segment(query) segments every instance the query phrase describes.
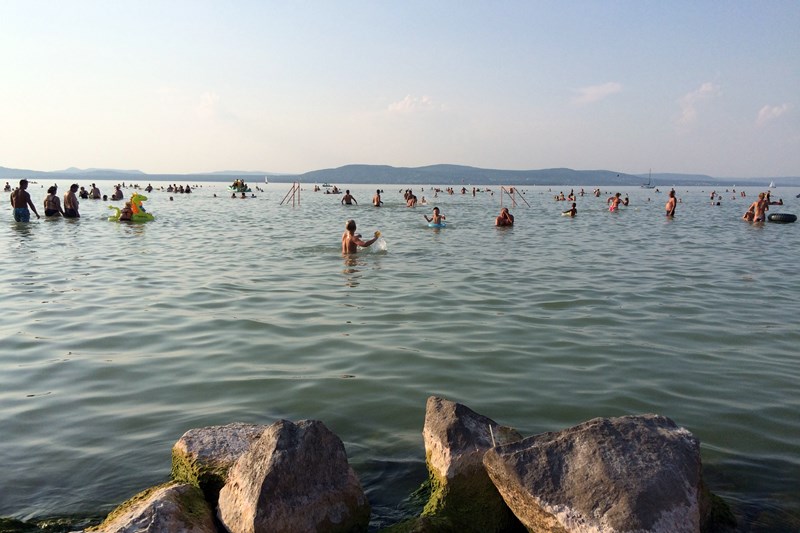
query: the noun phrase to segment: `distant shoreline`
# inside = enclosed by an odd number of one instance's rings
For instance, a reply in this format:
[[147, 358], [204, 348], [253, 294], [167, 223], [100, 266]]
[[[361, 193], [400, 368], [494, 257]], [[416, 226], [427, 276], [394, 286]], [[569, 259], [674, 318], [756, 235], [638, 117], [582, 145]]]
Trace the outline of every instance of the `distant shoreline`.
[[285, 174], [246, 172], [237, 173], [233, 172], [198, 174], [146, 174], [139, 171], [123, 171], [108, 169], [73, 170], [48, 172], [0, 167], [0, 180], [12, 182], [24, 178], [31, 180], [45, 180], [50, 179], [84, 181], [110, 181], [139, 183], [151, 181], [183, 183], [224, 182], [242, 179], [250, 183], [263, 183], [265, 177], [272, 183], [332, 183], [340, 185], [376, 184], [478, 186], [623, 186], [630, 187], [641, 186], [649, 179], [654, 187], [691, 186], [729, 187], [766, 186], [773, 180], [778, 187], [800, 186], [800, 177], [777, 177], [723, 178], [694, 174], [661, 173], [649, 175], [628, 174], [607, 170], [577, 170], [566, 168], [531, 170], [498, 170], [455, 165], [437, 165], [413, 168], [378, 165], [348, 165], [338, 168], [317, 170], [299, 174]]

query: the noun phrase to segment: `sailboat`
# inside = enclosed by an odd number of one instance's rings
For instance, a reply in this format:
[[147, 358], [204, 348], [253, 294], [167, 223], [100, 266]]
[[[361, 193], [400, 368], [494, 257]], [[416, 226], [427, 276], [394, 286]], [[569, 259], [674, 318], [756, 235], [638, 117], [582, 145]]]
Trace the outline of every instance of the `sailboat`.
[[269, 184], [268, 178], [266, 175], [264, 178], [265, 184]]
[[769, 188], [776, 188], [776, 186], [774, 181], [771, 181], [769, 185]]
[[656, 188], [654, 187], [656, 186], [651, 183], [651, 170], [648, 175], [648, 182], [645, 184], [641, 185], [641, 188], [650, 189]]

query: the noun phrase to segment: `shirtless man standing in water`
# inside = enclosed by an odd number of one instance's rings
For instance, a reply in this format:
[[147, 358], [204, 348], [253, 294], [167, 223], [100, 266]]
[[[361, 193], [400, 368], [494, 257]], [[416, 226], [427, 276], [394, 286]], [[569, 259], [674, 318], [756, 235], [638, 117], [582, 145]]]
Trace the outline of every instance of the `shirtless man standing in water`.
[[25, 178], [19, 181], [19, 188], [12, 192], [10, 196], [11, 203], [13, 210], [13, 216], [15, 221], [20, 222], [29, 222], [30, 218], [30, 214], [28, 207], [36, 214], [37, 219], [40, 217], [35, 207], [32, 202], [30, 195], [27, 191], [28, 186], [28, 182]]
[[373, 205], [376, 207], [380, 207], [383, 202], [380, 195], [380, 190], [376, 190], [376, 194], [373, 198]]
[[665, 206], [666, 214], [667, 217], [674, 217], [676, 207], [676, 203], [675, 191], [671, 190], [669, 194], [669, 198]]
[[357, 206], [358, 203], [350, 193], [350, 190], [345, 190], [345, 194], [341, 200], [341, 204], [344, 205], [352, 205], [354, 201]]
[[362, 241], [360, 235], [355, 233], [356, 229], [356, 225], [355, 221], [351, 219], [346, 222], [346, 230], [342, 236], [342, 253], [345, 254], [356, 253], [358, 250], [358, 246], [367, 247], [374, 243], [379, 238], [377, 236], [367, 241]]
[[70, 188], [64, 197], [64, 218], [79, 218], [80, 216], [78, 211], [79, 203], [76, 194], [79, 188], [77, 184], [72, 184]]

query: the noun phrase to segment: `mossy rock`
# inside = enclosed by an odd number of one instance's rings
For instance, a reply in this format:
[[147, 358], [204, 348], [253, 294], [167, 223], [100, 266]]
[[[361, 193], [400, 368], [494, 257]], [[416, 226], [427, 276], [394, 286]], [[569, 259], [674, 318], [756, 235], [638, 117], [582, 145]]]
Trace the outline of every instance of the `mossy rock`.
[[175, 511], [165, 520], [164, 516], [158, 516], [157, 520], [149, 519], [153, 523], [160, 521], [167, 524], [173, 524], [176, 518], [186, 530], [195, 530], [199, 531], [208, 530], [209, 524], [215, 530], [213, 523], [213, 513], [201, 490], [193, 485], [181, 484], [172, 481], [160, 485], [148, 488], [122, 503], [110, 513], [103, 522], [98, 525], [86, 529], [87, 532], [117, 531], [126, 519], [136, 519], [136, 513], [145, 509], [158, 494], [170, 492], [166, 499], [175, 503]]
[[380, 533], [433, 533], [458, 532], [469, 531], [464, 529], [456, 527], [448, 518], [421, 516], [400, 522], [389, 527], [380, 530]]
[[431, 495], [420, 517], [435, 520], [424, 525], [438, 528], [434, 531], [524, 532], [525, 529], [508, 507], [487, 475], [460, 475], [448, 480], [440, 479], [429, 466], [429, 478], [426, 484]]
[[712, 492], [703, 484], [701, 489], [703, 492], [702, 500], [705, 508], [704, 513], [705, 519], [700, 529], [704, 533], [725, 533], [736, 530], [736, 518], [727, 502]]
[[205, 498], [214, 505], [217, 503], [220, 491], [225, 483], [230, 465], [222, 465], [205, 461], [194, 460], [188, 455], [177, 454], [173, 452], [170, 477], [177, 482], [187, 483], [199, 488], [203, 493]]
[[226, 482], [228, 472], [237, 459], [261, 436], [268, 426], [242, 423], [235, 423], [223, 426], [214, 426], [188, 430], [172, 448], [172, 459], [171, 476], [173, 480], [193, 485], [201, 489], [212, 506], [216, 506], [220, 491]]

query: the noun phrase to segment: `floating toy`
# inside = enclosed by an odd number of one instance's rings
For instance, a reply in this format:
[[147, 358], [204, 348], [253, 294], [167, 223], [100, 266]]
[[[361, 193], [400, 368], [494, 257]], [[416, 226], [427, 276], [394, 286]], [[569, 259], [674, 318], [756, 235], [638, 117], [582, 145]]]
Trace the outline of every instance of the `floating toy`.
[[797, 216], [793, 214], [785, 213], [775, 213], [768, 215], [769, 222], [784, 223], [792, 223], [797, 220]]
[[444, 228], [446, 227], [446, 223], [444, 222], [438, 223], [434, 223], [430, 222], [432, 223], [428, 223], [428, 227], [435, 228]]
[[[142, 202], [147, 200], [147, 197], [138, 193], [133, 193], [129, 202], [130, 204], [132, 213], [131, 218], [131, 222], [146, 222], [154, 220], [154, 215], [145, 211], [144, 207], [142, 206]], [[121, 209], [115, 206], [109, 206], [109, 209], [115, 210], [115, 214], [109, 217], [109, 221], [119, 221], [121, 213]]]

